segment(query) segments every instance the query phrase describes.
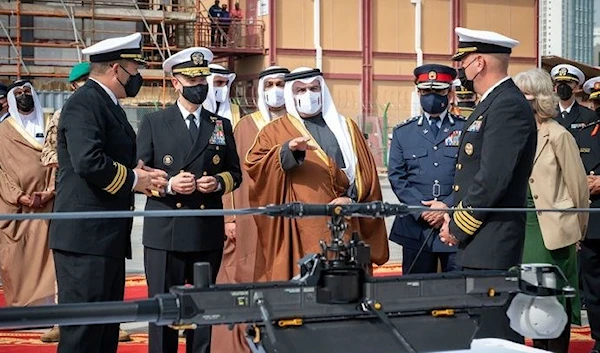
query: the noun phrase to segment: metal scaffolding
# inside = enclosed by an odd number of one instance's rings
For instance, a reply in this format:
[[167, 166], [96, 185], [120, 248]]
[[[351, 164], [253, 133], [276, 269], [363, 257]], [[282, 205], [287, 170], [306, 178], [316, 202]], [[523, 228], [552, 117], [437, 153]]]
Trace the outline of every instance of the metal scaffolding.
[[[80, 50], [105, 38], [140, 32], [144, 38], [143, 53], [148, 60], [148, 65], [142, 74], [146, 80], [165, 82], [161, 67], [162, 61], [172, 53], [190, 46], [202, 46], [210, 48], [218, 58], [239, 57], [264, 54], [264, 23], [256, 20], [240, 20], [223, 25], [210, 17], [201, 0], [8, 0], [0, 1], [0, 53], [0, 75], [13, 79], [24, 77], [47, 78], [67, 78], [71, 66], [82, 60]], [[216, 30], [220, 39], [216, 44], [213, 36]]]

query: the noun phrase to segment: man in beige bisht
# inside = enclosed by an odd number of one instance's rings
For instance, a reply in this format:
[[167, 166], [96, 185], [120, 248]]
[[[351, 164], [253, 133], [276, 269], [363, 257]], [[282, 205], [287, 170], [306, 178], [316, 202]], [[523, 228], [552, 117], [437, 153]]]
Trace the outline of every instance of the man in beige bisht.
[[[225, 233], [227, 238], [225, 242], [223, 257], [217, 279], [217, 283], [247, 283], [261, 280], [264, 273], [265, 264], [263, 254], [258, 248], [258, 230], [253, 216], [249, 215], [225, 217]], [[272, 120], [276, 119], [286, 114], [284, 94], [284, 75], [289, 73], [289, 69], [273, 66], [266, 69], [259, 74], [257, 111], [242, 118], [237, 124], [234, 130], [234, 136], [239, 157], [243, 160], [254, 142], [259, 131]], [[226, 326], [213, 326], [211, 353], [235, 353], [250, 352], [244, 335], [245, 325], [235, 326], [233, 330], [229, 330]], [[250, 207], [249, 196], [249, 186], [252, 181], [246, 171], [242, 169], [242, 177], [244, 181], [239, 188], [223, 197], [223, 204], [225, 209], [245, 208]]]
[[[338, 114], [321, 72], [317, 69], [300, 68], [285, 76], [284, 95], [288, 114], [266, 125], [259, 133], [245, 160], [245, 167], [252, 182], [249, 190], [251, 207], [293, 202], [329, 204], [348, 204], [354, 202], [380, 201], [382, 197], [376, 166], [368, 145], [356, 123]], [[320, 252], [319, 240], [331, 240], [326, 217], [312, 217], [292, 219], [281, 217], [254, 216], [259, 230], [258, 241], [266, 262], [265, 280], [288, 280], [299, 273], [297, 262], [305, 255]], [[388, 260], [389, 254], [386, 228], [383, 218], [371, 219], [361, 217], [349, 220], [346, 238], [356, 231], [371, 248], [371, 261], [379, 266]]]
[[[8, 87], [8, 96], [9, 116], [0, 126], [0, 214], [38, 213], [52, 212], [54, 193], [49, 190], [51, 171], [42, 165], [40, 160], [44, 139], [45, 123], [41, 104], [30, 82], [19, 80]], [[27, 306], [53, 303], [55, 274], [53, 259], [48, 246], [48, 220], [37, 219], [20, 221], [10, 220], [0, 221], [0, 275], [3, 280], [3, 285], [7, 306]]]

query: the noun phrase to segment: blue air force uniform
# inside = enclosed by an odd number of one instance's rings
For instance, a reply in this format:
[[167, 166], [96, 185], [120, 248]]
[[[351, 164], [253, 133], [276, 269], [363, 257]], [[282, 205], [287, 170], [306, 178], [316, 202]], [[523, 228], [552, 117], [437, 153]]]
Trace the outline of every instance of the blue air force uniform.
[[[414, 206], [423, 206], [421, 201], [438, 200], [450, 207], [454, 204], [452, 193], [458, 148], [465, 118], [449, 113], [447, 101], [439, 96], [434, 99], [442, 102], [434, 104], [426, 104], [428, 98], [422, 99], [424, 110], [443, 109], [438, 119], [433, 118], [426, 111], [420, 116], [414, 117], [400, 124], [394, 129], [389, 158], [388, 175], [391, 186], [399, 201]], [[454, 260], [456, 249], [442, 243], [439, 238], [439, 229], [432, 228], [421, 216], [421, 211], [396, 217], [390, 236], [390, 240], [403, 246], [403, 268], [407, 271], [412, 266], [412, 273], [437, 272], [438, 258], [444, 271], [457, 269]], [[416, 82], [422, 96], [426, 93], [431, 94], [446, 93], [456, 75], [454, 68], [441, 65], [424, 65], [415, 70]], [[423, 251], [417, 256], [419, 250], [423, 245]], [[446, 101], [445, 108], [441, 106]]]

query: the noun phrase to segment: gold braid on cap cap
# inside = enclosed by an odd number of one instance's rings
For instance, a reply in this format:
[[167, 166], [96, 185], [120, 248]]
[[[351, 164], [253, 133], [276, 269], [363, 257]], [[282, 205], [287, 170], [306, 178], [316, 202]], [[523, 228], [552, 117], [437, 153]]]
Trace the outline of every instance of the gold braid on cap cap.
[[208, 76], [212, 73], [208, 67], [186, 67], [188, 68], [183, 68], [173, 69], [172, 72], [174, 74], [180, 74], [192, 77], [199, 76]]
[[600, 96], [600, 81], [596, 82], [595, 82], [592, 88], [592, 92], [590, 93], [589, 98], [591, 100], [595, 100], [599, 98]]

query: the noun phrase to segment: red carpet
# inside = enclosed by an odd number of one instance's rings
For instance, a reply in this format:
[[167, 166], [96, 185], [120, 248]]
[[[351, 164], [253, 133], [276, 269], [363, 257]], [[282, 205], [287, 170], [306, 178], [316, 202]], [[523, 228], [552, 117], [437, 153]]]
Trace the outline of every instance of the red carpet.
[[[133, 276], [127, 276], [126, 282], [124, 300], [134, 300], [147, 298], [147, 290], [145, 276], [141, 275], [135, 275]], [[401, 265], [397, 264], [391, 264], [375, 268], [375, 276], [387, 276], [400, 275], [402, 272]], [[0, 288], [0, 307], [5, 306], [5, 301], [2, 289]]]
[[[39, 340], [41, 333], [30, 332], [26, 331], [18, 331], [4, 332], [0, 331], [0, 352], [5, 353], [56, 353], [56, 344], [50, 344], [44, 343]], [[571, 341], [569, 353], [589, 353], [593, 345], [593, 342], [590, 336], [590, 329], [587, 327], [575, 327], [571, 329]], [[127, 279], [125, 293], [125, 300], [133, 300], [147, 298], [147, 291], [146, 282], [144, 276], [129, 276]], [[147, 352], [147, 334], [132, 334], [133, 341], [121, 343], [119, 345], [118, 353], [143, 353]], [[400, 264], [390, 264], [375, 268], [375, 276], [390, 276], [399, 275], [403, 272]], [[185, 352], [185, 340], [180, 339], [179, 352]], [[0, 307], [5, 305], [2, 291], [0, 288]], [[531, 345], [531, 341], [529, 339], [526, 344]]]
[[[145, 276], [139, 275], [135, 275], [133, 276], [128, 276], [126, 280], [125, 293], [125, 300], [133, 300], [147, 298], [147, 289], [146, 285]], [[0, 307], [5, 306], [5, 299], [2, 290], [0, 286]]]
[[[5, 353], [55, 353], [57, 349], [57, 344], [42, 343], [40, 340], [41, 333], [19, 332], [0, 332], [0, 352]], [[147, 345], [148, 339], [146, 334], [131, 334], [133, 341], [119, 343], [118, 353], [144, 353], [148, 350]], [[185, 353], [185, 340], [180, 339], [178, 353]]]

